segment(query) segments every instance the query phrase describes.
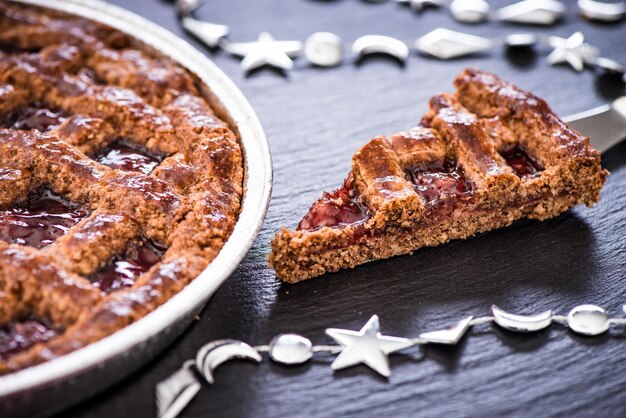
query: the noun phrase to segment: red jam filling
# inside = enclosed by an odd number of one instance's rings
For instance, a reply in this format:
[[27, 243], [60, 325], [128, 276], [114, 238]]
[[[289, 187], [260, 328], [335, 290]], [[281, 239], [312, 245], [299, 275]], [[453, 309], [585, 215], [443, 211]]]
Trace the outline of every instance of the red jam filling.
[[46, 132], [53, 129], [63, 123], [67, 118], [67, 113], [60, 111], [50, 110], [42, 105], [34, 104], [36, 105], [22, 107], [9, 114], [4, 120], [0, 121], [0, 125], [6, 128], [10, 128], [20, 130], [37, 130], [42, 132]]
[[322, 197], [313, 204], [308, 213], [301, 221], [297, 227], [297, 230], [313, 230], [324, 227], [341, 227], [361, 222], [365, 220], [369, 216], [369, 212], [367, 208], [360, 199], [349, 178], [342, 187], [330, 193], [325, 192]]
[[67, 233], [69, 229], [77, 223], [87, 215], [86, 211], [45, 189], [29, 198], [25, 205], [0, 212], [0, 238], [6, 242], [32, 246], [37, 249], [45, 247]]
[[543, 170], [543, 168], [536, 160], [529, 156], [527, 152], [522, 147], [516, 146], [500, 153], [502, 156], [518, 177], [531, 176]]
[[409, 175], [417, 190], [429, 203], [443, 199], [449, 196], [454, 196], [460, 199], [471, 196], [473, 189], [472, 183], [464, 177], [461, 169], [457, 166], [453, 160], [446, 159], [442, 163], [430, 166], [425, 169], [415, 169], [409, 171]]
[[155, 245], [144, 240], [133, 243], [121, 254], [115, 256], [106, 264], [101, 269], [89, 276], [89, 279], [95, 287], [100, 288], [102, 292], [109, 293], [116, 290], [131, 286], [135, 283], [136, 279], [161, 260], [163, 250]]
[[34, 319], [24, 319], [26, 320], [16, 321], [0, 329], [0, 360], [3, 360], [16, 353], [25, 350], [37, 343], [47, 341], [58, 335], [57, 331], [47, 325], [42, 321]]
[[134, 171], [148, 174], [163, 160], [163, 156], [146, 150], [139, 146], [123, 140], [118, 140], [102, 151], [97, 154], [94, 159], [102, 164], [110, 167], [114, 169], [119, 169], [127, 171]]

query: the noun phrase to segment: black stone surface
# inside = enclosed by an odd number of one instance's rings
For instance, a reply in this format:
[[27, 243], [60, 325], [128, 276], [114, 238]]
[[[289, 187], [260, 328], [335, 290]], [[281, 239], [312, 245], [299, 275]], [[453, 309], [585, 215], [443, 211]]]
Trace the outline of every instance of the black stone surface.
[[[591, 108], [625, 94], [623, 81], [587, 69], [580, 74], [567, 67], [550, 67], [544, 62], [547, 50], [505, 52], [502, 48], [482, 56], [442, 62], [413, 54], [404, 67], [386, 57], [370, 57], [355, 65], [350, 59], [337, 69], [312, 68], [302, 57], [287, 76], [265, 68], [245, 77], [239, 68], [239, 61], [222, 51], [209, 52], [180, 30], [172, 3], [154, 0], [116, 0], [112, 1], [163, 25], [201, 48], [239, 85], [261, 118], [273, 153], [275, 176], [273, 199], [264, 229], [242, 265], [214, 296], [195, 324], [163, 354], [115, 387], [61, 414], [65, 417], [155, 417], [154, 385], [172, 373], [206, 341], [229, 337], [257, 344], [267, 343], [278, 332], [295, 331], [319, 343], [330, 342], [323, 334], [326, 326], [359, 329], [373, 313], [379, 314], [384, 334], [405, 336], [445, 326], [469, 314], [486, 315], [493, 302], [506, 310], [530, 314], [550, 308], [564, 314], [579, 303], [595, 303], [620, 316], [626, 293], [626, 142], [605, 154], [604, 165], [612, 172], [599, 205], [592, 209], [580, 207], [546, 223], [522, 222], [502, 230], [330, 275], [295, 285], [281, 285], [265, 261], [270, 239], [281, 224], [295, 227], [310, 205], [324, 191], [338, 187], [349, 169], [351, 154], [372, 137], [408, 128], [419, 120], [432, 94], [450, 90], [453, 77], [468, 65], [490, 70], [546, 99], [561, 116]], [[182, 417], [397, 416], [626, 416], [626, 333], [617, 328], [598, 338], [581, 338], [558, 326], [533, 335], [512, 334], [486, 325], [473, 328], [457, 347], [429, 347], [391, 356], [392, 377], [386, 381], [363, 365], [333, 373], [329, 366], [333, 357], [318, 357], [303, 366], [285, 367], [266, 361], [259, 365], [235, 360], [218, 368], [214, 386], [206, 385], [183, 413]], [[232, 26], [232, 41], [253, 41], [261, 31], [270, 31], [276, 38], [302, 40], [315, 31], [335, 31], [348, 45], [362, 34], [387, 34], [409, 42], [439, 26], [491, 37], [520, 32], [567, 36], [579, 29], [610, 58], [626, 63], [626, 23], [602, 24], [586, 22], [576, 15], [572, 0], [565, 21], [549, 28], [493, 23], [466, 25], [454, 22], [445, 9], [429, 9], [419, 16], [391, 1], [375, 4], [354, 0], [319, 1], [305, 0], [210, 0], [196, 13], [199, 18]], [[491, 2], [493, 7], [514, 1]]]

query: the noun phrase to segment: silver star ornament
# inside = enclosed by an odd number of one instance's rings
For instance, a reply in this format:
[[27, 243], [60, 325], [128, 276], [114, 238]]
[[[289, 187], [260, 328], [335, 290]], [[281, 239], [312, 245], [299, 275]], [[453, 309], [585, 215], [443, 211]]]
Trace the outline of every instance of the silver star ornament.
[[365, 364], [386, 378], [391, 375], [388, 357], [388, 354], [416, 345], [411, 339], [387, 336], [381, 335], [378, 316], [374, 314], [359, 332], [355, 331], [331, 328], [326, 330], [326, 334], [342, 346], [342, 350], [338, 356], [331, 365], [332, 370], [338, 370], [353, 366], [361, 363]]
[[243, 43], [230, 43], [225, 45], [224, 49], [231, 54], [242, 57], [241, 66], [245, 72], [267, 65], [275, 67], [287, 71], [293, 68], [293, 62], [291, 58], [299, 55], [303, 48], [302, 42], [298, 41], [277, 41], [268, 32], [262, 32], [256, 41]]
[[599, 49], [584, 42], [584, 35], [580, 32], [576, 32], [566, 39], [554, 36], [550, 37], [548, 41], [550, 45], [554, 50], [550, 53], [546, 59], [549, 64], [553, 65], [561, 63], [569, 63], [578, 73], [584, 69], [585, 64], [590, 65], [594, 63], [599, 54]]

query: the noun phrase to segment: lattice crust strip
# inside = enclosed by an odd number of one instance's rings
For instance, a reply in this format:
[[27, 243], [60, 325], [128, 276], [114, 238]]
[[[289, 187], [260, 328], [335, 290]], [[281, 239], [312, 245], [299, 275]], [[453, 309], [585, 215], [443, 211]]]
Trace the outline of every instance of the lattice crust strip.
[[374, 138], [353, 156], [351, 173], [342, 187], [316, 201], [294, 232], [283, 228], [273, 240], [270, 261], [280, 279], [295, 282], [369, 261], [412, 252], [424, 246], [432, 246], [508, 225], [521, 218], [544, 220], [557, 215], [577, 204], [592, 205], [598, 201], [607, 173], [600, 165], [600, 154], [589, 146], [589, 140], [571, 129], [556, 116], [544, 101], [488, 73], [468, 68], [455, 79], [456, 93], [437, 95], [430, 100], [430, 109], [416, 128], [390, 136]]
[[[241, 151], [235, 136], [199, 93], [199, 80], [171, 61], [137, 49], [126, 35], [86, 20], [51, 11], [0, 2], [0, 124], [5, 128], [0, 130], [0, 212], [22, 205], [43, 189], [83, 209], [85, 217], [48, 245], [40, 249], [0, 241], [0, 374], [18, 370], [74, 350], [110, 334], [150, 312], [181, 289], [210, 263], [232, 231], [240, 209], [243, 177]], [[128, 253], [138, 253], [148, 246], [161, 256], [145, 273], [118, 289], [103, 292], [93, 278], [114, 259]], [[160, 158], [149, 172], [129, 171], [99, 163], [99, 156], [121, 141], [126, 146]], [[49, 328], [29, 346], [3, 351], [7, 336], [19, 329], [38, 330], [42, 322]]]

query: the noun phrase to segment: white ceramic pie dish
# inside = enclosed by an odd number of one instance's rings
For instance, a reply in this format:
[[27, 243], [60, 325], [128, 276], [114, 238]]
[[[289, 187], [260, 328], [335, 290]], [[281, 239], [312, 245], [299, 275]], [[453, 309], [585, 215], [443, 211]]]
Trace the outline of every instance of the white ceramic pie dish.
[[266, 139], [258, 118], [241, 92], [227, 76], [204, 55], [180, 38], [156, 24], [123, 9], [97, 0], [12, 0], [59, 10], [99, 22], [131, 35], [141, 45], [170, 58], [196, 75], [206, 86], [205, 96], [223, 119], [227, 120], [238, 136], [244, 156], [244, 193], [241, 212], [233, 232], [219, 254], [201, 274], [171, 299], [143, 318], [111, 335], [88, 346], [53, 360], [0, 378], [0, 417], [49, 415], [83, 399], [122, 379], [152, 358], [176, 338], [189, 324], [215, 291], [234, 270], [252, 245], [262, 225], [270, 199], [272, 180], [271, 159]]

